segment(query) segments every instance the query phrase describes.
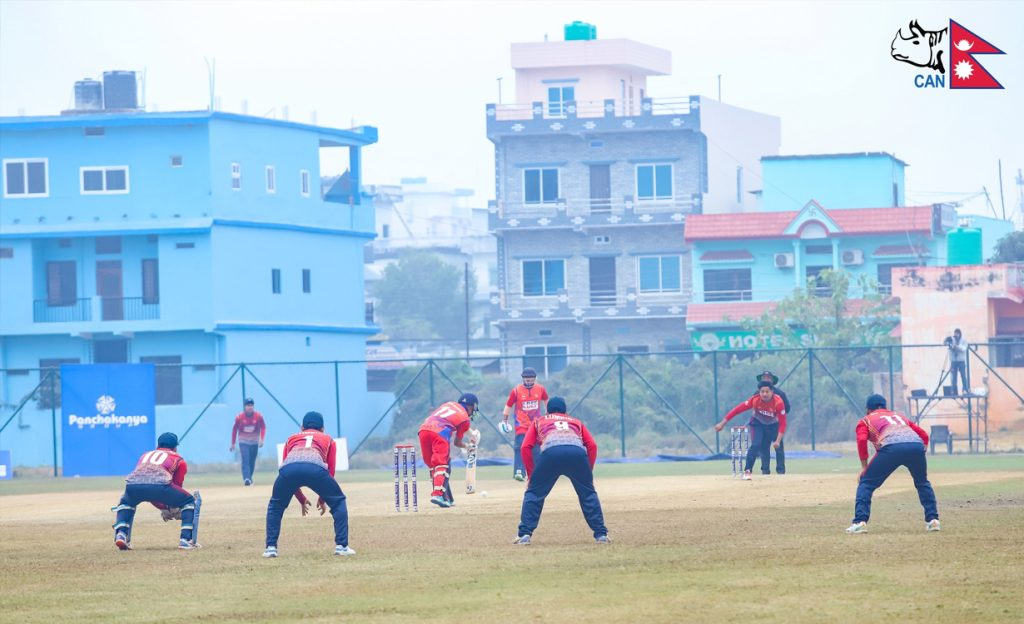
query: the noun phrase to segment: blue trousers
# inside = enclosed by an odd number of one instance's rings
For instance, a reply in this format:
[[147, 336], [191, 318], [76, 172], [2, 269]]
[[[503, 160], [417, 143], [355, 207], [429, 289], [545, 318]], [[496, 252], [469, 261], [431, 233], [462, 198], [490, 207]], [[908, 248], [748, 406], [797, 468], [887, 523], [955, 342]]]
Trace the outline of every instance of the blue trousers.
[[760, 456], [762, 465], [762, 473], [770, 474], [769, 464], [770, 460], [771, 446], [777, 436], [779, 427], [778, 423], [767, 425], [754, 420], [748, 424], [750, 437], [750, 446], [747, 453], [745, 465], [745, 471], [752, 471], [756, 459]]
[[870, 515], [872, 495], [898, 467], [905, 466], [911, 474], [923, 509], [926, 522], [938, 518], [936, 498], [932, 487], [927, 477], [926, 455], [924, 444], [909, 442], [883, 446], [874, 456], [860, 479], [856, 495], [854, 522], [868, 522]]
[[259, 448], [258, 444], [239, 443], [239, 448], [241, 459], [241, 469], [243, 480], [251, 480], [253, 475], [254, 470]]
[[[514, 442], [514, 472], [523, 472], [525, 475], [525, 466], [522, 460], [521, 453], [522, 444], [525, 438], [525, 434], [516, 434]], [[533, 450], [534, 462], [535, 467], [539, 462], [539, 446], [535, 446]]]
[[296, 490], [301, 487], [307, 487], [311, 489], [325, 501], [333, 517], [335, 537], [335, 545], [348, 546], [348, 518], [346, 498], [336, 480], [323, 467], [310, 463], [294, 463], [282, 466], [273, 486], [272, 495], [268, 505], [266, 523], [266, 546], [277, 546], [282, 518], [293, 497]]
[[969, 383], [967, 378], [966, 365], [966, 361], [953, 361], [950, 365], [950, 380], [954, 395], [959, 395], [957, 380], [957, 376], [959, 375], [963, 385], [964, 393], [969, 393], [970, 391]]
[[582, 512], [595, 538], [607, 534], [600, 502], [593, 483], [593, 476], [586, 451], [579, 447], [568, 445], [558, 445], [543, 451], [524, 495], [519, 528], [519, 535], [532, 535], [539, 523], [545, 499], [561, 476], [568, 476], [577, 494]]
[[181, 539], [191, 540], [192, 534], [195, 497], [186, 491], [172, 484], [128, 484], [118, 506], [116, 520], [114, 526], [115, 536], [118, 531], [124, 532], [130, 541], [132, 526], [137, 506], [146, 502], [158, 502], [170, 507], [181, 509]]

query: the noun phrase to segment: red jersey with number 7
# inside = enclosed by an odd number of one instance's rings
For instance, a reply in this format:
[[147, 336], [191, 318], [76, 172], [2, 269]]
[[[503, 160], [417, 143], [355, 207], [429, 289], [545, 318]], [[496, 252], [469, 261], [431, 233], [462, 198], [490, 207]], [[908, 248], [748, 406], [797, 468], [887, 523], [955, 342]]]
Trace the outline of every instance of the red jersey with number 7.
[[429, 431], [435, 433], [444, 439], [450, 441], [453, 432], [459, 435], [464, 435], [470, 426], [470, 417], [466, 409], [459, 402], [451, 401], [443, 404], [437, 408], [428, 416], [420, 427], [420, 431]]
[[856, 430], [859, 457], [863, 460], [868, 458], [867, 444], [868, 440], [874, 445], [876, 452], [884, 446], [890, 444], [914, 442], [920, 442], [927, 446], [929, 439], [927, 433], [917, 425], [911, 422], [904, 415], [885, 409], [879, 409], [873, 411], [859, 421]]
[[327, 434], [316, 429], [307, 429], [289, 437], [285, 444], [283, 453], [282, 466], [297, 463], [312, 463], [328, 470], [331, 476], [335, 476], [336, 445], [333, 439]]

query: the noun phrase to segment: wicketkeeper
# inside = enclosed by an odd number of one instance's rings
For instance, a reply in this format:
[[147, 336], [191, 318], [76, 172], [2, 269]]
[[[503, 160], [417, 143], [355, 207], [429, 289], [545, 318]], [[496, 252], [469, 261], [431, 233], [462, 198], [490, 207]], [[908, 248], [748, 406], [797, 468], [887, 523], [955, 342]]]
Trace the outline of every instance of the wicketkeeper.
[[131, 550], [131, 530], [137, 506], [147, 501], [160, 510], [165, 522], [173, 518], [181, 518], [179, 549], [188, 550], [200, 547], [193, 538], [193, 518], [195, 510], [195, 497], [182, 487], [187, 471], [187, 463], [177, 452], [178, 438], [174, 433], [166, 432], [158, 437], [158, 448], [142, 455], [135, 468], [126, 478], [126, 488], [119, 505], [112, 509], [117, 514], [114, 526], [115, 544], [120, 550]]

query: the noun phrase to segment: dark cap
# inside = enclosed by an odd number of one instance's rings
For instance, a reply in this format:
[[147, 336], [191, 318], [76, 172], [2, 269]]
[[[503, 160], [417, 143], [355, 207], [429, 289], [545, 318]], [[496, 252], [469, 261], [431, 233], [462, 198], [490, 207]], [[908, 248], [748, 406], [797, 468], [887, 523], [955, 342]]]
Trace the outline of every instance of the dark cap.
[[778, 377], [774, 375], [771, 371], [766, 370], [758, 374], [756, 378], [758, 382], [765, 381], [769, 381], [773, 385], [778, 385]]
[[160, 435], [158, 439], [158, 448], [176, 449], [178, 446], [178, 436], [171, 432], [165, 432]]
[[547, 403], [547, 413], [556, 413], [563, 414], [567, 413], [567, 407], [565, 399], [559, 396], [551, 396]]
[[866, 409], [870, 411], [878, 409], [885, 409], [887, 405], [886, 399], [882, 396], [878, 394], [871, 394], [866, 401]]
[[302, 429], [322, 429], [324, 426], [324, 420], [322, 415], [318, 412], [314, 411], [310, 411], [305, 414], [303, 418], [302, 425]]
[[774, 390], [772, 382], [763, 380], [758, 382], [758, 389], [765, 388], [769, 388]]
[[245, 398], [243, 404], [246, 405], [254, 405], [254, 400], [251, 398]]
[[527, 367], [522, 370], [521, 377], [525, 378], [530, 377], [537, 378], [537, 373], [535, 369], [531, 367]]

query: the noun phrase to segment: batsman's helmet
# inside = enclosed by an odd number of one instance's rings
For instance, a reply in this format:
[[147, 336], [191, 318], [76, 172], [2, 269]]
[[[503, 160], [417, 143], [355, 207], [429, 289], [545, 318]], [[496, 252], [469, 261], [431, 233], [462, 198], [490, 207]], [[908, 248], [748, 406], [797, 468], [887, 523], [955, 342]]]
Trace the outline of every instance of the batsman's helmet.
[[160, 435], [158, 439], [158, 448], [176, 449], [179, 443], [177, 435], [172, 432], [165, 432]]
[[547, 413], [556, 413], [563, 414], [567, 413], [567, 407], [565, 399], [559, 396], [551, 396], [547, 403]]
[[324, 426], [324, 420], [322, 415], [318, 412], [314, 411], [310, 411], [305, 414], [303, 418], [302, 425], [303, 429], [322, 429]]
[[479, 402], [477, 396], [471, 393], [463, 393], [459, 398], [457, 402], [467, 408], [472, 404], [474, 411]]

